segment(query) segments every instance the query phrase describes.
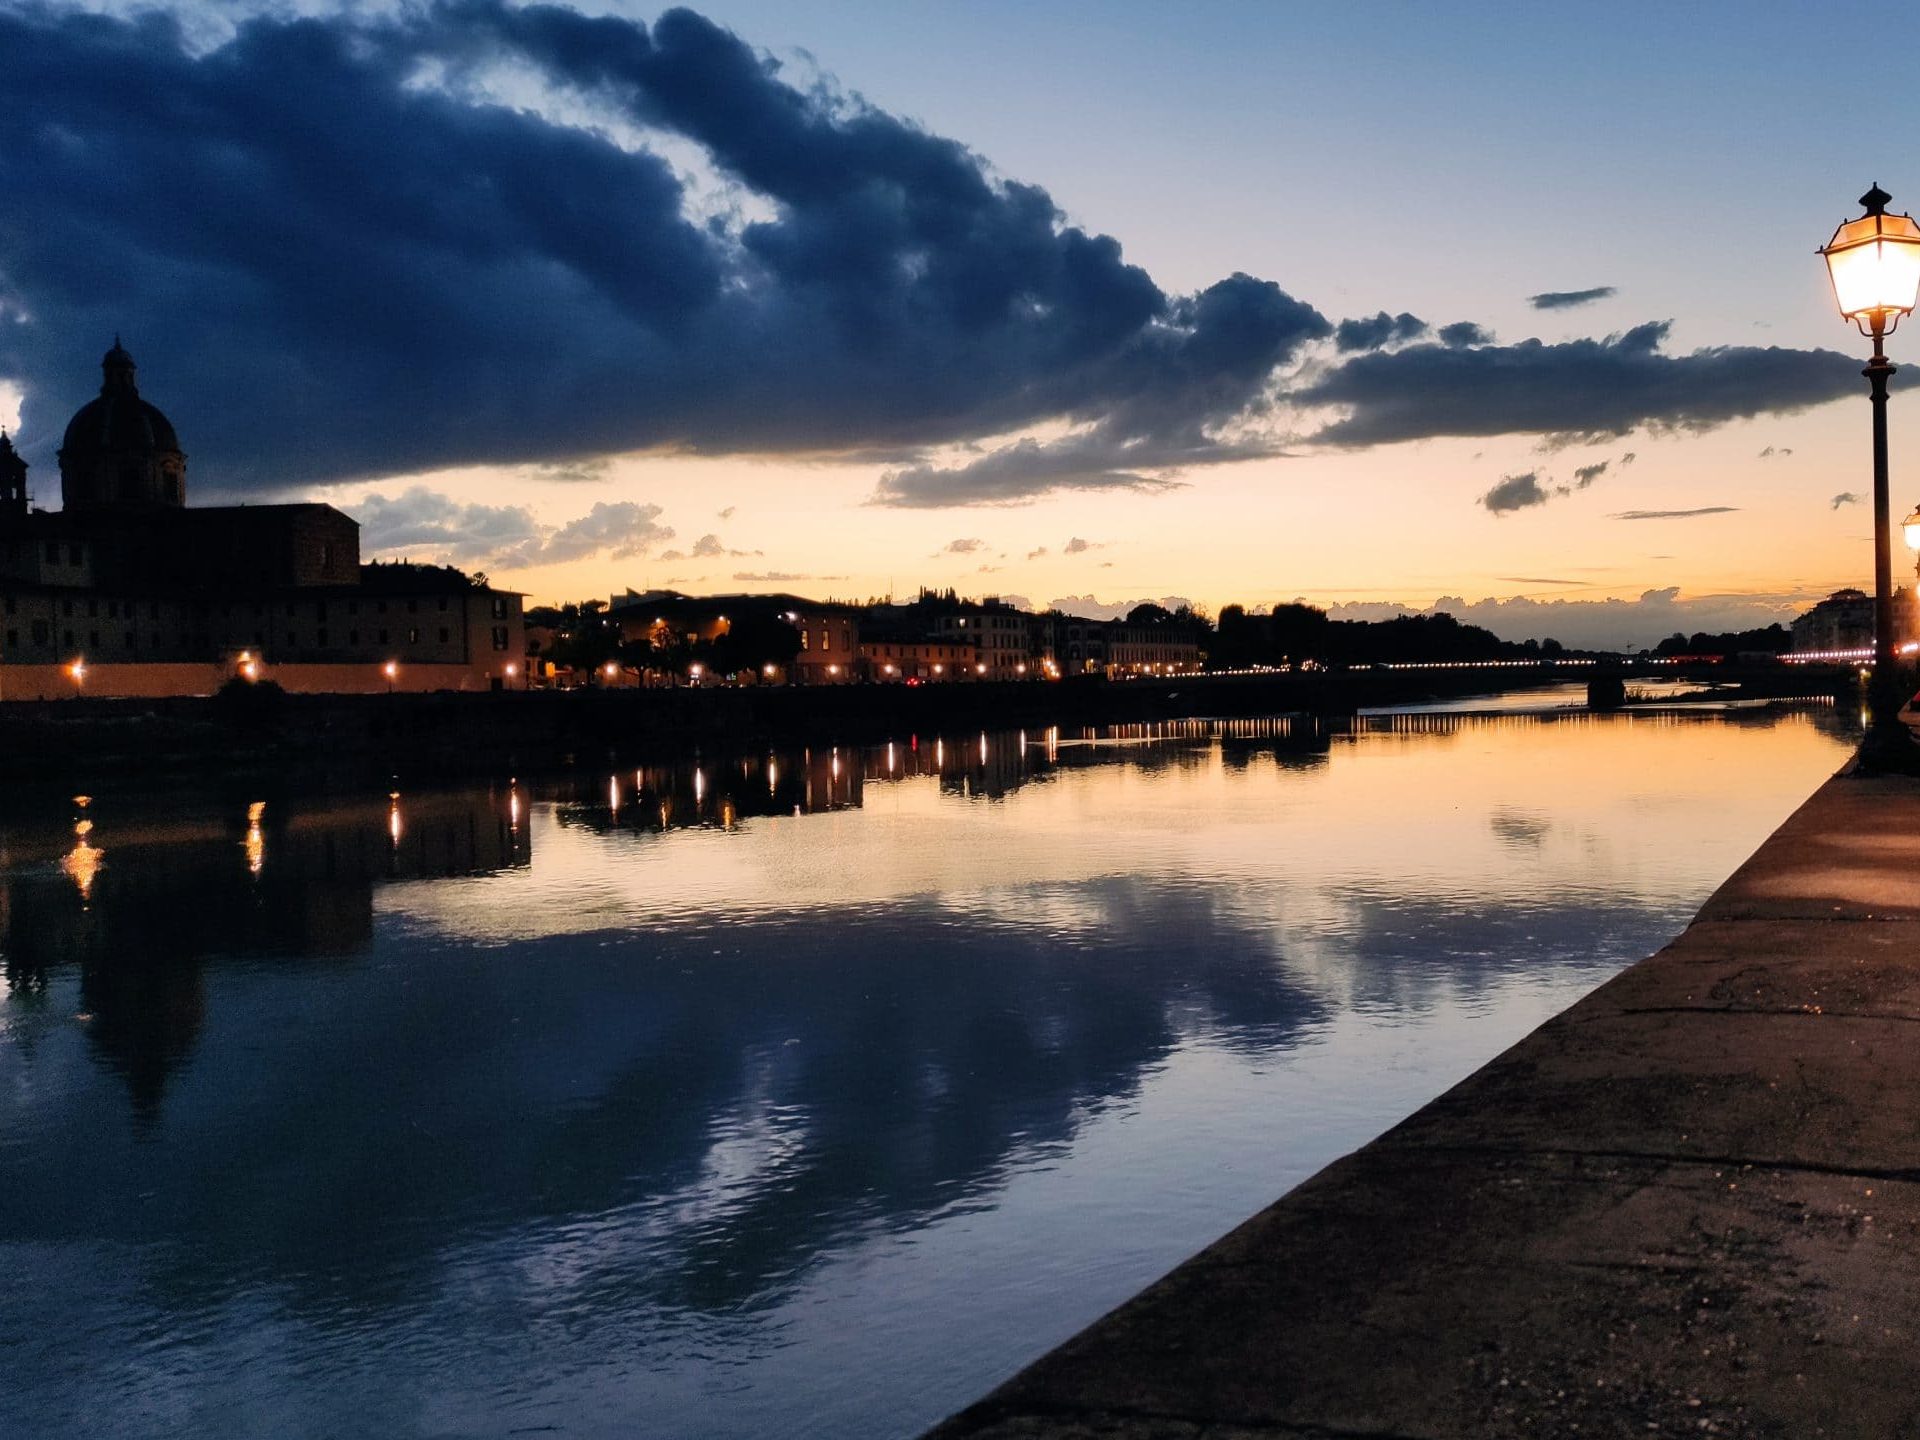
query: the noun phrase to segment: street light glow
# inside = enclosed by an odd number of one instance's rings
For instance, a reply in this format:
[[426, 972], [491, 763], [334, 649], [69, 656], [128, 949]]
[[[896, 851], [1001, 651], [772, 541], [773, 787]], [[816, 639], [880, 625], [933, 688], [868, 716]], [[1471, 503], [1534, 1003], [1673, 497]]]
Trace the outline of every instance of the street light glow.
[[1864, 333], [1891, 332], [1901, 316], [1911, 313], [1920, 294], [1920, 225], [1908, 214], [1887, 214], [1885, 206], [1892, 197], [1875, 185], [1860, 200], [1867, 214], [1838, 226], [1831, 241], [1820, 251], [1826, 261], [1838, 308], [1843, 316], [1857, 324]]

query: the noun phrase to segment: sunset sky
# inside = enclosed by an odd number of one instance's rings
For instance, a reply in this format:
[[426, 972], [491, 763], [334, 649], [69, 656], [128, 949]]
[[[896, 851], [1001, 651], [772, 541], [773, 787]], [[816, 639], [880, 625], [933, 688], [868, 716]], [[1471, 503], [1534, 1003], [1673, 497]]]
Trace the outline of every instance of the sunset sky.
[[[1862, 60], [1915, 54], [1913, 16], [1800, 6], [1048, 5], [715, 0], [665, 17], [649, 6], [303, 5], [131, 7], [0, 4], [0, 416], [17, 432], [42, 503], [56, 502], [58, 437], [117, 331], [183, 438], [195, 500], [325, 498], [360, 518], [367, 552], [453, 561], [550, 601], [652, 586], [860, 597], [933, 585], [1092, 609], [1145, 599], [1449, 608], [1505, 634], [1635, 646], [1686, 629], [1767, 623], [1871, 572], [1863, 341], [1836, 318], [1816, 250], [1874, 180], [1905, 210], [1920, 201], [1920, 122], [1906, 105], [1872, 106]], [[1920, 500], [1920, 407], [1898, 393], [1892, 407], [1895, 507]]]

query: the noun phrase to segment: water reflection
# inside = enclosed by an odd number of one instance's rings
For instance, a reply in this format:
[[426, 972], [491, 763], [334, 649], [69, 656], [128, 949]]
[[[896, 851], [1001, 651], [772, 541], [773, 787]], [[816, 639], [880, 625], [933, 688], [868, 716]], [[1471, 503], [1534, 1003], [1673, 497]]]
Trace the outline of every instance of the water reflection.
[[12, 1284], [0, 1293], [13, 1385], [0, 1387], [0, 1433], [500, 1434], [545, 1426], [588, 1435], [911, 1434], [1333, 1156], [1367, 1138], [1670, 931], [1842, 754], [1818, 710], [1711, 719], [1364, 722], [1341, 730], [1288, 719], [904, 738], [888, 746], [779, 749], [582, 776], [577, 783], [321, 802], [273, 796], [141, 807], [104, 798], [0, 819], [0, 1239]]

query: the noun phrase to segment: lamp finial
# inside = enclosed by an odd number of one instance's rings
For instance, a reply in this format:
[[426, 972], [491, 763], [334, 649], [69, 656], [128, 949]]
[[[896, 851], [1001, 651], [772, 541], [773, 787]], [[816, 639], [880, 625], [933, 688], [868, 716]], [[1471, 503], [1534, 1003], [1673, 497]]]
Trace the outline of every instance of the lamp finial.
[[1859, 200], [1868, 215], [1880, 215], [1885, 213], [1886, 207], [1893, 197], [1875, 184]]

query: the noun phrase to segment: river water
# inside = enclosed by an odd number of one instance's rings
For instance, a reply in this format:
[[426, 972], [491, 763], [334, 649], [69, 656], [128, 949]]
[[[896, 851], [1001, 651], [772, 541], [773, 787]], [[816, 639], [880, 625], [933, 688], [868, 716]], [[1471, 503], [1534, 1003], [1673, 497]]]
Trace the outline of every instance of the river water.
[[908, 1436], [979, 1394], [1340, 1154], [1377, 1134], [1680, 928], [1716, 885], [1844, 758], [1853, 734], [1831, 706], [1589, 718], [1538, 707], [1533, 715], [1383, 714], [1329, 737], [1281, 720], [907, 739], [890, 746], [766, 753], [532, 784], [314, 801], [244, 792], [12, 802], [0, 820], [0, 1436]]

